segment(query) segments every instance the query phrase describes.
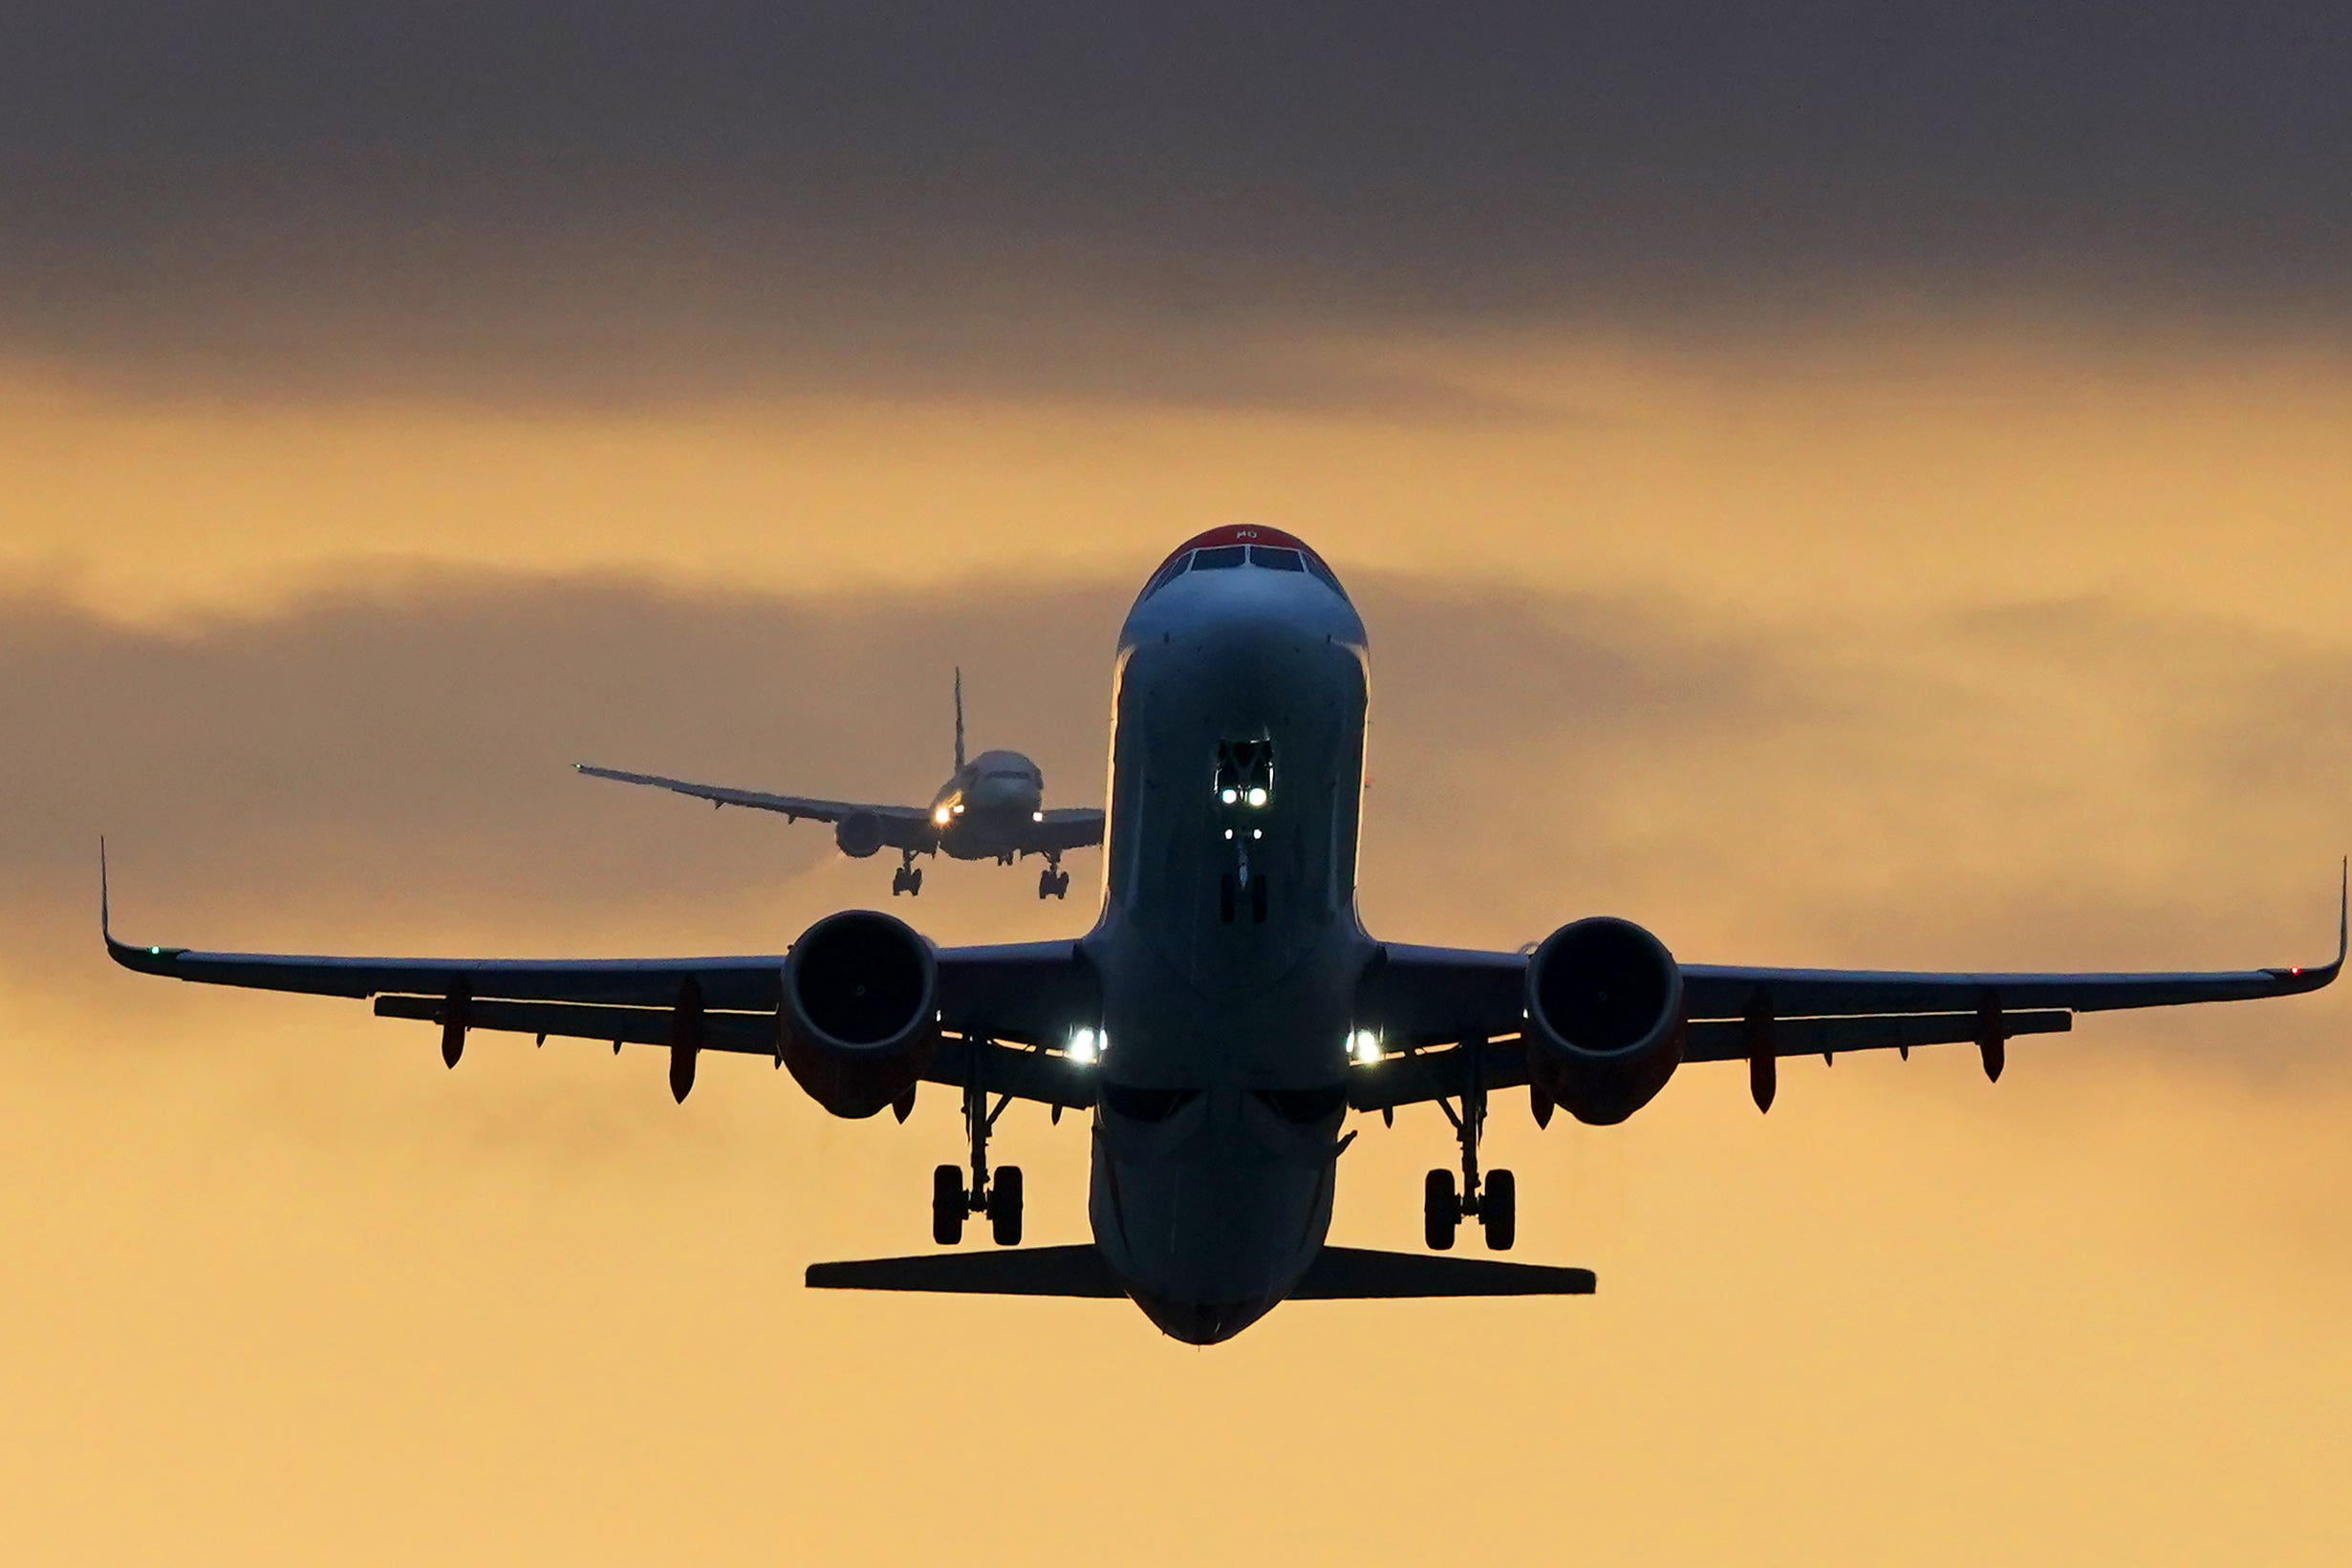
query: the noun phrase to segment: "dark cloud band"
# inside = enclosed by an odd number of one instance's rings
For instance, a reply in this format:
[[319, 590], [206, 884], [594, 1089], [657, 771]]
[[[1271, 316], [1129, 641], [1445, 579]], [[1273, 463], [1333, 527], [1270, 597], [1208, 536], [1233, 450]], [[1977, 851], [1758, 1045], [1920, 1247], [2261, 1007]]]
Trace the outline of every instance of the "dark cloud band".
[[1351, 8], [770, 5], [172, 6], [150, 2], [52, 8], [15, 20], [0, 64], [0, 265], [10, 285], [0, 342], [21, 354], [200, 358], [227, 343], [265, 366], [373, 352], [427, 368], [566, 344], [670, 343], [693, 360], [707, 342], [746, 331], [761, 351], [718, 360], [714, 381], [790, 382], [803, 356], [859, 358], [949, 382], [1111, 384], [1110, 364], [1152, 381], [1152, 343], [1212, 344], [1209, 397], [1246, 385], [1265, 324], [1429, 322], [1472, 314], [1739, 323], [1819, 311], [1859, 292], [1934, 300], [2006, 293], [2332, 318], [2352, 270], [2350, 18], [2332, 8], [2102, 3], [2077, 7], [1356, 6]]

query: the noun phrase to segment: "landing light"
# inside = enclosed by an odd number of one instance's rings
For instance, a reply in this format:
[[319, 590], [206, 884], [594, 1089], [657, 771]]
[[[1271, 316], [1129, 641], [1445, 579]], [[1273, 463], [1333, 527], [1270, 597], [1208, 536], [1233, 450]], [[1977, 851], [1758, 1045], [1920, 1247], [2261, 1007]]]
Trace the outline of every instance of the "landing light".
[[1349, 1038], [1349, 1052], [1357, 1063], [1368, 1064], [1376, 1063], [1383, 1059], [1383, 1048], [1377, 1033], [1368, 1029], [1360, 1029], [1352, 1032]]
[[956, 815], [960, 815], [963, 814], [965, 807], [963, 804], [960, 802], [951, 806], [952, 812]]
[[1268, 792], [1263, 786], [1252, 785], [1247, 792], [1247, 804], [1254, 808], [1262, 808], [1268, 803]]
[[1239, 792], [1234, 788], [1229, 786], [1222, 789], [1219, 794], [1220, 802], [1227, 805], [1236, 805], [1239, 799]]
[[1091, 1064], [1097, 1061], [1106, 1042], [1101, 1032], [1091, 1027], [1082, 1026], [1072, 1031], [1067, 1051], [1068, 1059], [1083, 1064]]
[[942, 805], [934, 810], [933, 819], [937, 825], [944, 826], [950, 821], [951, 813], [947, 806]]
[[1032, 812], [1032, 821], [1036, 824], [1041, 824], [1046, 820], [1044, 810], [1037, 810]]

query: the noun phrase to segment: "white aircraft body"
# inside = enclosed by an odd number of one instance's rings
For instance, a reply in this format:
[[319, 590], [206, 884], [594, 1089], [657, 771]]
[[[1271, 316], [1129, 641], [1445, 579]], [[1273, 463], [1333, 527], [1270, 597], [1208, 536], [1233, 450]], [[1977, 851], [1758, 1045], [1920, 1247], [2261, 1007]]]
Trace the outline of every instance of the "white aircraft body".
[[[1770, 1106], [1780, 1056], [1972, 1042], [1997, 1078], [2011, 1037], [2067, 1030], [2077, 1012], [2283, 996], [2330, 984], [2344, 962], [2345, 905], [2335, 961], [2320, 967], [2127, 974], [1862, 972], [1683, 964], [1645, 929], [1606, 915], [1572, 920], [1528, 952], [1466, 951], [1385, 942], [1363, 929], [1354, 898], [1368, 673], [1366, 632], [1335, 577], [1301, 542], [1269, 529], [1226, 527], [1188, 542], [1153, 575], [1124, 626], [1117, 654], [1107, 881], [1099, 919], [1079, 939], [938, 948], [891, 915], [861, 910], [825, 916], [781, 955], [652, 960], [362, 959], [200, 952], [106, 941], [119, 963], [183, 979], [374, 999], [378, 1014], [437, 1021], [452, 1066], [474, 1027], [664, 1045], [681, 1100], [704, 1049], [770, 1055], [836, 1115], [907, 1114], [921, 1081], [960, 1088], [970, 1165], [934, 1172], [934, 1240], [954, 1244], [969, 1214], [986, 1213], [1001, 1249], [813, 1265], [808, 1282], [820, 1287], [1132, 1298], [1167, 1334], [1199, 1344], [1228, 1339], [1284, 1299], [1588, 1293], [1594, 1277], [1584, 1269], [1442, 1256], [1468, 1216], [1497, 1252], [1514, 1241], [1517, 1183], [1506, 1171], [1480, 1171], [1477, 1152], [1491, 1096], [1522, 1089], [1540, 1124], [1560, 1107], [1587, 1125], [1622, 1122], [1688, 1063], [1745, 1061], [1759, 1108]], [[1423, 1254], [1327, 1246], [1346, 1114], [1435, 1101], [1458, 1128], [1460, 1167], [1428, 1173]], [[987, 1165], [988, 1129], [1011, 1098], [1091, 1112], [1090, 1244], [1022, 1249], [1022, 1173]]]
[[1095, 808], [1045, 808], [1043, 773], [1026, 756], [1011, 750], [988, 750], [967, 760], [960, 670], [955, 677], [955, 770], [925, 806], [871, 804], [731, 788], [578, 763], [574, 770], [586, 776], [665, 789], [723, 806], [733, 805], [782, 813], [789, 823], [803, 818], [834, 825], [837, 848], [852, 858], [869, 858], [886, 847], [899, 850], [902, 864], [894, 873], [892, 894], [919, 895], [924, 872], [913, 863], [917, 854], [945, 854], [961, 861], [990, 859], [1008, 865], [1021, 856], [1039, 853], [1047, 861], [1038, 883], [1038, 897], [1067, 897], [1069, 874], [1059, 866], [1064, 852], [1102, 843], [1106, 814]]

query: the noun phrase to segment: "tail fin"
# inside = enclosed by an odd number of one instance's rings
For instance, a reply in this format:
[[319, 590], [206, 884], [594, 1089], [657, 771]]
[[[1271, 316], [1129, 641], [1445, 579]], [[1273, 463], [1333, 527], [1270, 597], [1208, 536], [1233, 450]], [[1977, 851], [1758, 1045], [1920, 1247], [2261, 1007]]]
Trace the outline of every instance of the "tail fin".
[[965, 733], [960, 676], [960, 668], [957, 667], [955, 673], [955, 766], [960, 775], [966, 763]]

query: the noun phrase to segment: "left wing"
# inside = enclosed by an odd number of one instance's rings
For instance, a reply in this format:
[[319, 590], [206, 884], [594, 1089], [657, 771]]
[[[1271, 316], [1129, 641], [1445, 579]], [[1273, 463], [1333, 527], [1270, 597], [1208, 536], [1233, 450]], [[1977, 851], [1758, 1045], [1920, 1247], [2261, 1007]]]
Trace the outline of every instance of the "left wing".
[[663, 776], [648, 775], [575, 763], [574, 770], [584, 776], [661, 789], [711, 802], [716, 806], [733, 805], [780, 813], [789, 822], [804, 819], [831, 824], [854, 815], [870, 815], [880, 824], [882, 844], [894, 848], [928, 848], [936, 836], [927, 807], [861, 803], [766, 792], [698, 784]]
[[[108, 955], [124, 969], [188, 981], [373, 1000], [377, 1015], [435, 1022], [443, 1028], [443, 1058], [454, 1064], [465, 1031], [475, 1028], [656, 1045], [679, 1045], [680, 1019], [693, 1017], [690, 1048], [780, 1057], [778, 1025], [785, 955], [613, 959], [389, 958], [227, 952], [123, 943], [115, 936], [101, 866], [101, 930]], [[1092, 1072], [1056, 1050], [1073, 1021], [1100, 1015], [1093, 972], [1071, 941], [936, 949], [940, 1040], [924, 1078], [1057, 1106], [1087, 1106], [1094, 1102]]]
[[[1996, 1042], [2016, 1035], [2068, 1031], [2075, 1013], [2283, 997], [2320, 990], [2339, 977], [2352, 933], [2352, 863], [2340, 894], [2339, 947], [2325, 964], [2226, 971], [2094, 973], [1860, 971], [1723, 965], [1682, 965], [1688, 1025], [1682, 1059], [1687, 1062], [1742, 1060], [1953, 1042]], [[1359, 982], [1357, 1017], [1406, 1055], [1357, 1075], [1350, 1100], [1369, 1109], [1453, 1095], [1472, 1072], [1489, 1088], [1526, 1083], [1519, 1038], [1525, 1029], [1525, 955], [1384, 944]], [[1490, 1042], [1477, 1053], [1433, 1050], [1465, 1042]]]

